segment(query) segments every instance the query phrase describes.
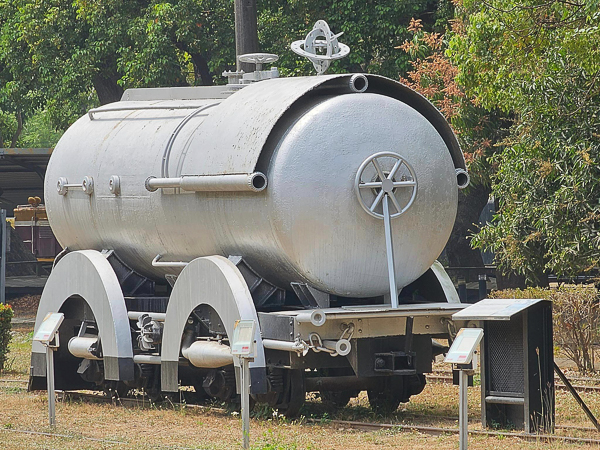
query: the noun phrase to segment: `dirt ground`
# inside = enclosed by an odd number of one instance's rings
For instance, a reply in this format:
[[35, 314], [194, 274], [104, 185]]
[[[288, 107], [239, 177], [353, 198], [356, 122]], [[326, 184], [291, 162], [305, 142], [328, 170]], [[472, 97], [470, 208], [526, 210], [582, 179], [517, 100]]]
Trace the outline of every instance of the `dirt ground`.
[[[24, 385], [13, 380], [27, 380], [33, 324], [25, 322], [14, 323], [11, 351], [6, 369], [0, 376], [0, 449], [187, 449], [241, 449], [241, 425], [238, 413], [207, 407], [165, 406], [129, 407], [83, 402], [57, 402], [57, 427], [53, 430], [48, 427], [47, 392], [26, 392]], [[429, 383], [421, 394], [412, 398], [410, 403], [401, 405], [395, 414], [383, 417], [375, 415], [369, 408], [364, 392], [347, 407], [336, 411], [326, 406], [315, 396], [309, 399], [302, 411], [302, 417], [294, 422], [284, 419], [268, 408], [256, 407], [251, 422], [251, 447], [255, 450], [276, 450], [359, 449], [363, 450], [398, 449], [458, 449], [458, 437], [454, 435], [431, 436], [415, 432], [392, 430], [367, 432], [333, 424], [332, 419], [448, 427], [458, 427], [458, 388], [447, 384]], [[589, 421], [568, 392], [558, 391], [556, 398], [557, 434], [600, 439], [600, 432], [560, 428], [565, 426], [590, 427]], [[578, 449], [597, 448], [588, 444], [529, 442], [514, 438], [470, 436], [469, 449]], [[480, 388], [476, 386], [469, 389], [469, 416], [471, 429], [480, 429]], [[35, 316], [35, 299], [29, 298], [13, 302], [19, 319]], [[594, 412], [600, 412], [600, 395], [582, 392], [582, 397]]]

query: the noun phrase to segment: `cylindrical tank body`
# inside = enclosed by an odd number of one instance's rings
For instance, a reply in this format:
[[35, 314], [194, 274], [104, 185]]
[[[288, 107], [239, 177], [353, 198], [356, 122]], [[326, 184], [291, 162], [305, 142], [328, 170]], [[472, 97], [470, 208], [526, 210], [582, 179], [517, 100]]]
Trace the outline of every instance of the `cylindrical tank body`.
[[[405, 286], [425, 272], [441, 252], [453, 227], [457, 206], [456, 167], [464, 167], [464, 161], [447, 126], [443, 128], [427, 102], [399, 84], [379, 77], [369, 78], [376, 87], [359, 94], [343, 88], [347, 78], [338, 76], [261, 81], [225, 98], [206, 98], [198, 87], [198, 99], [121, 101], [80, 119], [64, 134], [54, 151], [46, 172], [45, 197], [50, 224], [62, 246], [71, 249], [114, 249], [123, 261], [143, 274], [157, 278], [179, 270], [150, 265], [157, 253], [165, 260], [187, 261], [203, 255], [241, 255], [264, 278], [286, 289], [292, 281], [305, 282], [322, 291], [343, 296], [366, 297], [385, 294], [389, 288], [383, 221], [368, 214], [358, 202], [354, 185], [357, 172], [364, 160], [378, 152], [397, 152], [414, 169], [418, 190], [411, 208], [392, 221], [395, 260], [398, 288]], [[148, 191], [145, 183], [149, 176], [166, 178], [196, 175], [208, 176], [247, 173], [263, 171], [269, 183], [261, 192], [192, 192], [171, 188]], [[71, 186], [65, 195], [58, 194], [57, 183], [80, 184], [85, 177], [93, 180], [93, 193]], [[397, 190], [398, 197], [406, 203], [409, 190]]]

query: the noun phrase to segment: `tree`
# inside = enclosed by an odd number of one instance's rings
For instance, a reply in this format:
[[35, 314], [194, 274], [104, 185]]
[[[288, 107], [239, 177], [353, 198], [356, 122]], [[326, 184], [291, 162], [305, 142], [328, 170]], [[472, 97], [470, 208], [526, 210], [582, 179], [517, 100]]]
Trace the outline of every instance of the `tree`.
[[459, 68], [458, 80], [481, 107], [490, 110], [498, 108], [513, 119], [504, 142], [505, 149], [492, 160], [498, 169], [493, 176], [493, 193], [500, 207], [494, 223], [483, 228], [474, 238], [474, 245], [495, 251], [499, 267], [511, 268], [527, 277], [531, 284], [545, 284], [547, 272], [570, 276], [596, 268], [600, 259], [600, 110], [600, 14], [598, 1], [493, 0], [488, 2], [465, 0], [463, 5], [468, 22], [465, 34], [455, 36], [450, 45], [451, 58]]
[[280, 58], [277, 64], [283, 75], [300, 75], [315, 74], [311, 63], [291, 52], [289, 48], [292, 42], [304, 38], [318, 19], [325, 19], [334, 33], [345, 33], [339, 40], [349, 46], [351, 50], [349, 57], [333, 63], [329, 72], [359, 72], [380, 74], [395, 79], [409, 70], [409, 56], [395, 48], [410, 36], [408, 29], [411, 18], [421, 18], [428, 28], [443, 27], [452, 14], [450, 2], [443, 0], [418, 0], [407, 2], [392, 0], [382, 0], [373, 3], [356, 0], [295, 0], [289, 1], [265, 0], [259, 3], [259, 41], [263, 51], [279, 54]]
[[0, 146], [15, 147], [22, 131], [25, 118], [41, 105], [43, 97], [40, 92], [39, 85], [33, 68], [23, 56], [27, 51], [27, 46], [20, 38], [20, 33], [13, 20], [20, 13], [14, 4], [9, 2], [0, 2], [0, 136]]
[[420, 19], [412, 19], [408, 29], [412, 34], [412, 39], [405, 41], [399, 48], [410, 56], [412, 69], [407, 73], [407, 78], [401, 77], [400, 81], [419, 92], [433, 102], [451, 124], [461, 144], [471, 177], [471, 184], [466, 190], [460, 191], [457, 218], [446, 251], [449, 265], [457, 267], [475, 267], [482, 266], [483, 262], [479, 251], [472, 249], [468, 238], [477, 231], [476, 227], [482, 210], [488, 201], [491, 190], [490, 181], [491, 168], [490, 159], [498, 150], [497, 143], [502, 139], [500, 122], [503, 116], [496, 111], [487, 112], [466, 95], [464, 89], [455, 81], [459, 70], [446, 55], [449, 37], [462, 31], [462, 23], [458, 20], [453, 21], [452, 29], [447, 29], [446, 33], [426, 32]]
[[43, 104], [47, 106], [54, 125], [65, 128], [92, 106], [120, 100], [124, 88], [142, 86], [172, 86], [192, 84], [212, 84], [215, 76], [229, 64], [234, 63], [233, 28], [233, 5], [223, 0], [184, 0], [169, 2], [138, 0], [125, 1], [107, 0], [92, 2], [85, 0], [0, 0], [1, 50], [0, 61], [4, 70], [0, 74], [4, 82], [2, 105], [17, 98], [21, 102], [33, 94], [36, 101], [27, 111], [32, 111]]

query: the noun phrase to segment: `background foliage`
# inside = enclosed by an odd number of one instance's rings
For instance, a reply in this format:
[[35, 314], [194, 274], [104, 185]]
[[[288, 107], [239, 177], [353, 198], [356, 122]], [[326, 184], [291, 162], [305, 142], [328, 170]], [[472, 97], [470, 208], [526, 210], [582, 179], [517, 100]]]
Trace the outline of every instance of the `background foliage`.
[[450, 57], [459, 69], [457, 80], [464, 88], [467, 95], [485, 110], [501, 110], [510, 120], [502, 150], [493, 157], [493, 194], [500, 206], [495, 222], [482, 229], [474, 239], [474, 245], [495, 251], [498, 264], [527, 276], [531, 284], [544, 284], [547, 272], [570, 276], [597, 268], [600, 255], [600, 153], [600, 71], [600, 14], [597, 1], [493, 0], [487, 3], [465, 0], [460, 10], [465, 24], [463, 33], [454, 35], [450, 43]]
[[13, 310], [11, 306], [7, 304], [0, 304], [0, 372], [4, 369], [5, 364], [9, 350], [9, 345], [11, 338], [11, 320], [13, 316]]
[[545, 299], [553, 302], [554, 343], [558, 346], [559, 352], [574, 362], [580, 372], [595, 372], [595, 359], [594, 348], [599, 336], [599, 293], [597, 289], [591, 286], [565, 286], [557, 289], [530, 288], [524, 289], [511, 289], [491, 292], [490, 297], [495, 298], [514, 298]]
[[[448, 248], [450, 265], [482, 265], [477, 252], [452, 260], [452, 255], [468, 254], [467, 234], [474, 233], [473, 245], [495, 251], [500, 270], [525, 275], [531, 284], [545, 284], [547, 272], [569, 276], [598, 267], [600, 256], [599, 220], [600, 216], [600, 0], [428, 0], [361, 2], [354, 0], [258, 0], [259, 39], [262, 51], [280, 54], [278, 65], [283, 76], [313, 74], [310, 63], [289, 51], [290, 42], [304, 37], [317, 19], [325, 18], [336, 33], [345, 32], [340, 40], [352, 47], [350, 57], [332, 64], [331, 72], [353, 71], [375, 73], [402, 80], [431, 99], [451, 121], [465, 152], [473, 182], [471, 189], [460, 194], [457, 224]], [[50, 146], [59, 135], [54, 129], [63, 130], [92, 106], [118, 100], [127, 87], [201, 85], [225, 82], [220, 73], [235, 66], [232, 0], [0, 0], [0, 142], [3, 146], [28, 145]], [[478, 231], [473, 225], [491, 192], [498, 205], [495, 221]]]
[[[131, 87], [202, 85], [225, 82], [221, 73], [235, 67], [234, 21], [233, 0], [129, 0], [124, 2], [116, 0], [0, 0], [0, 110], [26, 121], [40, 108], [45, 109], [53, 126], [64, 129], [91, 107], [119, 100], [124, 89]], [[326, 18], [335, 32], [345, 32], [342, 40], [353, 48], [350, 58], [334, 65], [333, 71], [368, 71], [396, 78], [408, 68], [408, 56], [394, 48], [406, 38], [410, 17], [422, 17], [427, 26], [436, 27], [451, 17], [452, 9], [446, 0], [417, 0], [408, 2], [383, 0], [374, 5], [353, 0], [299, 1], [264, 0], [258, 2], [261, 50], [280, 54], [280, 69], [284, 75], [314, 73], [310, 63], [292, 53], [289, 46], [292, 41], [303, 38], [317, 19]], [[2, 136], [14, 136], [17, 128], [0, 120]]]

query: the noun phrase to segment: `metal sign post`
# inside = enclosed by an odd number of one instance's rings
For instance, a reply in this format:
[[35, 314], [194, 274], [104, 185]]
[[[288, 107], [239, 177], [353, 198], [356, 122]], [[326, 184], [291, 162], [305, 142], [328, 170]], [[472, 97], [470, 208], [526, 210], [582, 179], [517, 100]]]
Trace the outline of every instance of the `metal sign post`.
[[49, 423], [52, 428], [56, 425], [55, 412], [55, 393], [54, 370], [53, 353], [59, 346], [59, 337], [58, 330], [64, 319], [64, 313], [49, 313], [44, 319], [34, 336], [33, 340], [39, 342], [46, 347], [47, 379], [48, 405], [49, 415]]
[[459, 371], [459, 432], [460, 450], [467, 450], [468, 446], [468, 399], [467, 394], [468, 376], [473, 374], [477, 367], [477, 360], [474, 356], [475, 351], [483, 336], [483, 330], [479, 328], [464, 328], [459, 331], [446, 356], [445, 362], [454, 364]]
[[249, 422], [250, 404], [250, 389], [251, 381], [250, 376], [249, 363], [254, 360], [254, 352], [255, 344], [254, 337], [256, 325], [254, 320], [240, 320], [235, 324], [234, 335], [231, 344], [231, 353], [239, 358], [241, 369], [241, 407], [242, 423], [243, 449], [249, 449], [249, 440], [250, 426]]
[[6, 269], [7, 245], [7, 224], [6, 220], [7, 216], [7, 213], [5, 209], [0, 209], [0, 240], [1, 244], [0, 265], [0, 303], [5, 304], [5, 296], [6, 288], [5, 283]]

